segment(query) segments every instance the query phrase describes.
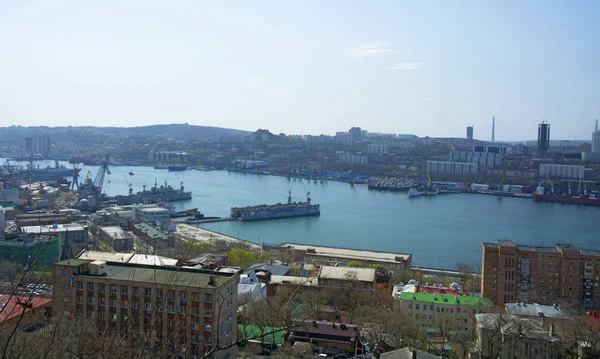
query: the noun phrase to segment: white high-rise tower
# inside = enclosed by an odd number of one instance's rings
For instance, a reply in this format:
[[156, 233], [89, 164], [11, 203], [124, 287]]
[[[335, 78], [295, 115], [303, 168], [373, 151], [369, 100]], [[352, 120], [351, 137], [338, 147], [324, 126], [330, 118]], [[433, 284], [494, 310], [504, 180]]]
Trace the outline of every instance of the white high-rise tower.
[[494, 143], [495, 143], [495, 116], [493, 116], [492, 133], [491, 142]]
[[592, 153], [600, 153], [600, 132], [598, 126], [598, 119], [596, 119], [595, 131], [593, 132], [592, 137]]

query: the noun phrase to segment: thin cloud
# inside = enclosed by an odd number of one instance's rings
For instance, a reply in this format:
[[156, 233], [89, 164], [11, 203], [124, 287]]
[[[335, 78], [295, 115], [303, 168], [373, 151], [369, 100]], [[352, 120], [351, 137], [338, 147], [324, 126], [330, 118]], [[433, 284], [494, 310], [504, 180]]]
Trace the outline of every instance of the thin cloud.
[[262, 83], [263, 79], [263, 77], [261, 76], [248, 76], [246, 79], [240, 82], [241, 85], [250, 86], [256, 85]]
[[393, 53], [396, 52], [392, 49], [390, 44], [386, 42], [381, 42], [377, 43], [366, 44], [361, 46], [346, 50], [344, 55], [347, 57], [367, 57], [389, 53]]
[[394, 65], [386, 67], [387, 69], [392, 70], [399, 70], [403, 71], [410, 70], [418, 70], [422, 68], [425, 64], [421, 62], [407, 62], [405, 63], [398, 63]]

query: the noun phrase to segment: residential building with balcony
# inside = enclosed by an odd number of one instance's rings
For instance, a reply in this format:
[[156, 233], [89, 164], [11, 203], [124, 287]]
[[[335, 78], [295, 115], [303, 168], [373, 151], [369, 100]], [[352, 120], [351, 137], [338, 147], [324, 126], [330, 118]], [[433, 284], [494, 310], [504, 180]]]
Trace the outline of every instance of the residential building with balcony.
[[[133, 344], [135, 334], [154, 339], [156, 345], [190, 357], [204, 354], [217, 345], [227, 345], [237, 340], [237, 293], [238, 271], [205, 271], [194, 269], [77, 259], [71, 259], [54, 264], [52, 271], [54, 286], [52, 307], [54, 316], [65, 319], [89, 320], [96, 324], [99, 333], [109, 335], [122, 335], [125, 343]], [[231, 355], [228, 350], [214, 352], [213, 358], [225, 358]]]
[[579, 249], [570, 244], [558, 244], [554, 247], [539, 247], [520, 245], [508, 240], [501, 240], [496, 243], [484, 243], [482, 258], [482, 295], [499, 305], [518, 302], [548, 304], [577, 304], [588, 310], [599, 308], [600, 290], [598, 286], [600, 274], [600, 251]]

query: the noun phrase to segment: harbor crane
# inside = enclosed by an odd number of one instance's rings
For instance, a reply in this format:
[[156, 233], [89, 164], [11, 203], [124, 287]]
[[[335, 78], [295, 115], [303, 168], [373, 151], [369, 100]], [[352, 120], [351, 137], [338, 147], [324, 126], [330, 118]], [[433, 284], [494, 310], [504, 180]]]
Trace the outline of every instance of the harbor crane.
[[110, 169], [108, 165], [110, 156], [111, 155], [107, 154], [105, 160], [103, 161], [101, 166], [95, 178], [93, 183], [95, 188], [97, 189], [97, 193], [99, 196], [102, 192], [104, 181], [106, 174], [111, 175]]
[[180, 186], [180, 187], [181, 192], [185, 192], [184, 191], [183, 181], [180, 180], [177, 174], [175, 174], [177, 180]]
[[80, 169], [77, 168], [77, 164], [75, 163], [73, 163], [73, 174], [71, 186], [71, 191], [73, 191], [76, 186], [78, 191], [79, 189], [79, 183], [78, 181], [79, 177], [79, 173]]
[[125, 174], [124, 176], [125, 180], [128, 186], [128, 193], [130, 196], [133, 192], [132, 186], [131, 182], [129, 182]]

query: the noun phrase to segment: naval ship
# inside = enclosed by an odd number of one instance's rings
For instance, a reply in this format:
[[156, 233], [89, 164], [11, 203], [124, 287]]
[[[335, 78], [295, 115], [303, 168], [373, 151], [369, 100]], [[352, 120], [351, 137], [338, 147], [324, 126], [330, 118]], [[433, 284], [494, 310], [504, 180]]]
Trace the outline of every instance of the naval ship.
[[143, 191], [134, 194], [130, 183], [129, 188], [129, 195], [123, 196], [116, 196], [117, 204], [120, 205], [147, 204], [188, 200], [192, 198], [191, 192], [184, 192], [183, 182], [180, 182], [180, 189], [175, 189], [165, 181], [163, 185], [159, 187], [155, 179], [155, 183], [151, 190], [146, 190], [146, 185], [143, 186]]
[[292, 202], [291, 189], [289, 190], [288, 201], [286, 204], [261, 205], [244, 207], [235, 207], [231, 208], [231, 217], [245, 221], [251, 221], [306, 216], [320, 216], [320, 205], [311, 204], [310, 192], [307, 192], [307, 197], [306, 202]]

